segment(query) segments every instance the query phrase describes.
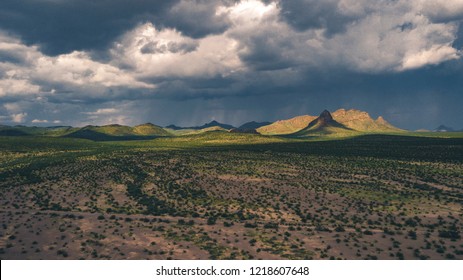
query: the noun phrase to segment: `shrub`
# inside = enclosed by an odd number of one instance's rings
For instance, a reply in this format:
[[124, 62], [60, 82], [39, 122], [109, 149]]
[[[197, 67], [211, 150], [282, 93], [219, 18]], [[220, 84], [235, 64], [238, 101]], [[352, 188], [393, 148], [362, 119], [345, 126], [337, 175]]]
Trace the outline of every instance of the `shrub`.
[[268, 222], [270, 223], [266, 223], [264, 226], [264, 228], [269, 229], [278, 229], [279, 225], [276, 223]]
[[230, 227], [235, 224], [232, 222], [223, 221], [225, 222], [223, 223], [225, 227]]
[[345, 232], [344, 226], [343, 228], [341, 225], [338, 225], [335, 229], [336, 232]]
[[417, 235], [415, 231], [410, 231], [409, 230], [408, 235], [411, 239], [416, 240], [417, 239]]
[[207, 221], [207, 225], [215, 225], [216, 223], [217, 217], [213, 216], [212, 216], [208, 218]]
[[257, 228], [257, 224], [256, 223], [252, 223], [246, 222], [244, 225], [245, 228]]
[[444, 238], [448, 238], [454, 240], [459, 239], [461, 238], [460, 233], [456, 228], [450, 228], [449, 230], [439, 231], [439, 237]]

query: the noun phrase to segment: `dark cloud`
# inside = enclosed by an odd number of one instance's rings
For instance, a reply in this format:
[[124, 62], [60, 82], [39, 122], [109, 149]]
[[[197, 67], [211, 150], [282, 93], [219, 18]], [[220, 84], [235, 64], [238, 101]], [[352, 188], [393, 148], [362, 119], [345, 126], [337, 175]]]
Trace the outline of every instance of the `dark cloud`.
[[89, 50], [97, 52], [107, 48], [118, 36], [142, 22], [150, 21], [158, 27], [172, 27], [189, 36], [196, 37], [202, 37], [212, 33], [219, 33], [225, 30], [228, 24], [226, 20], [215, 16], [215, 8], [221, 1], [204, 1], [200, 0], [192, 1], [168, 0], [134, 0], [128, 1], [120, 0], [3, 0], [0, 3], [0, 27], [16, 34], [27, 44], [38, 44], [45, 54], [52, 55], [67, 53], [77, 50]]
[[[461, 4], [454, 3], [459, 0], [449, 1], [446, 3], [435, 3], [434, 1], [428, 0], [429, 1], [424, 3], [423, 11], [430, 20], [437, 23], [444, 23], [452, 21], [459, 21], [463, 20], [463, 9]], [[441, 1], [444, 2], [446, 1]]]
[[275, 35], [272, 30], [269, 30], [253, 36], [246, 41], [246, 51], [240, 53], [239, 55], [240, 59], [244, 62], [251, 68], [255, 70], [262, 71], [285, 69], [298, 63], [295, 57], [293, 57], [286, 52], [293, 50], [292, 42], [284, 39]]
[[226, 17], [215, 15], [216, 8], [221, 4], [224, 3], [230, 4], [237, 1], [204, 0], [183, 0], [171, 8], [163, 20], [165, 25], [174, 27], [191, 37], [196, 38], [200, 38], [210, 34], [216, 34], [224, 32], [229, 27], [230, 23]]
[[137, 124], [149, 121], [161, 125], [176, 124], [186, 126], [198, 125], [213, 120], [239, 125], [248, 121], [273, 121], [306, 114], [317, 115], [324, 109], [333, 111], [340, 108], [354, 108], [367, 111], [375, 118], [381, 115], [398, 127], [409, 129], [432, 129], [441, 124], [463, 129], [463, 116], [459, 114], [463, 98], [459, 91], [463, 86], [463, 66], [461, 61], [453, 61], [436, 66], [404, 73], [368, 74], [340, 70], [323, 72], [306, 69], [294, 74], [297, 78], [286, 84], [278, 84], [277, 80], [288, 74], [277, 71], [249, 73], [245, 76], [236, 76], [232, 78], [186, 79], [165, 81], [154, 91], [129, 90], [121, 88], [109, 89], [100, 94], [86, 94], [76, 89], [71, 92], [58, 92], [43, 102], [38, 102], [32, 99], [11, 99], [7, 102], [20, 102], [24, 105], [29, 104], [27, 121], [35, 119], [61, 120], [65, 124], [78, 125], [107, 123], [109, 117], [92, 120], [83, 118], [78, 112], [96, 111], [101, 108], [124, 108], [116, 116], [126, 117], [127, 124]]
[[0, 50], [0, 63], [12, 63], [18, 65], [25, 63], [25, 60], [22, 54], [18, 52], [2, 50]]
[[459, 25], [458, 26], [458, 30], [457, 37], [453, 44], [454, 47], [460, 50], [463, 50], [463, 21], [460, 21]]
[[322, 28], [326, 29], [326, 34], [327, 36], [344, 31], [346, 24], [356, 19], [341, 13], [340, 13], [337, 7], [339, 1], [329, 0], [325, 1], [313, 0], [293, 0], [289, 1], [279, 1], [282, 9], [282, 18], [293, 27], [297, 30], [302, 31], [314, 28]]
[[160, 42], [150, 42], [146, 44], [140, 49], [141, 53], [146, 54], [164, 53], [168, 52], [173, 53], [183, 53], [190, 52], [194, 51], [197, 47], [199, 45], [195, 42], [169, 42], [165, 44]]
[[[141, 101], [134, 100], [138, 113], [133, 115], [144, 116], [139, 121], [150, 121], [163, 125], [173, 124], [188, 126], [201, 124], [213, 120], [239, 125], [248, 121], [274, 121], [306, 114], [316, 115], [325, 109], [333, 111], [340, 108], [353, 108], [367, 111], [375, 118], [381, 115], [396, 126], [407, 129], [432, 129], [443, 123], [458, 128], [463, 126], [463, 116], [456, 113], [463, 102], [463, 98], [458, 89], [463, 87], [462, 68], [456, 60], [439, 65], [403, 73], [369, 74], [339, 70], [323, 72], [310, 69], [299, 69], [300, 73], [293, 73], [299, 77], [286, 84], [278, 85], [277, 79], [290, 74], [277, 71], [263, 73], [259, 72], [224, 80], [217, 78], [211, 80], [197, 79], [185, 79], [167, 82], [159, 88], [156, 94]], [[202, 88], [210, 82], [214, 86]]]
[[[393, 27], [385, 27], [381, 40], [377, 39], [378, 28], [368, 21], [355, 25], [363, 31], [346, 34], [346, 27], [356, 19], [338, 11], [337, 1], [295, 0], [279, 2], [280, 14], [272, 13], [260, 21], [240, 23], [240, 19], [232, 23], [229, 17], [216, 15], [215, 10], [222, 3], [230, 5], [237, 1], [215, 0], [135, 0], [131, 1], [113, 0], [2, 0], [0, 4], [0, 28], [20, 37], [21, 41], [10, 40], [11, 47], [0, 49], [0, 113], [2, 123], [13, 114], [23, 114], [28, 125], [33, 119], [53, 121], [58, 120], [70, 125], [97, 124], [120, 121], [129, 124], [151, 122], [162, 125], [175, 124], [185, 126], [198, 125], [214, 119], [237, 126], [248, 121], [273, 121], [305, 114], [317, 114], [324, 109], [355, 108], [370, 112], [373, 117], [381, 115], [397, 126], [410, 129], [434, 128], [441, 124], [463, 129], [462, 103], [463, 73], [463, 59], [448, 60], [448, 56], [418, 64], [419, 69], [404, 71], [398, 68], [409, 51], [424, 60], [429, 53], [419, 55], [419, 50], [428, 50], [434, 43], [444, 46], [451, 43], [453, 34], [452, 28], [430, 29], [427, 23], [414, 22], [391, 13], [380, 16], [383, 9], [376, 10], [376, 23], [380, 25], [393, 17]], [[172, 40], [172, 34], [157, 34], [144, 41], [132, 34], [123, 41], [120, 36], [146, 22], [152, 22], [157, 32], [165, 27], [179, 29], [181, 39]], [[88, 52], [56, 61], [31, 48], [21, 44], [37, 44], [46, 55], [56, 55], [84, 49]], [[410, 48], [402, 48], [404, 35], [396, 34], [397, 29], [407, 35], [414, 29], [420, 29], [408, 38], [414, 42]], [[463, 27], [461, 23], [453, 47], [461, 50], [463, 46]], [[227, 32], [212, 43], [194, 39]], [[224, 44], [229, 55], [218, 52], [224, 41], [233, 41], [237, 48]], [[40, 92], [28, 93], [30, 86], [23, 81], [40, 86]], [[89, 52], [101, 59], [107, 55], [104, 63], [85, 57]], [[327, 31], [318, 37], [311, 29], [323, 28]], [[110, 107], [105, 114], [86, 114]], [[121, 44], [121, 52], [110, 52], [115, 50], [115, 40]], [[433, 35], [445, 32], [449, 34], [443, 38]], [[232, 63], [235, 54], [241, 61]], [[18, 68], [1, 65], [14, 63]], [[449, 17], [441, 16], [439, 20], [446, 21]], [[15, 104], [9, 107], [1, 106], [8, 103]], [[437, 12], [432, 19], [438, 21]], [[141, 82], [154, 87], [144, 87]], [[56, 71], [46, 71], [50, 67]]]
[[2, 0], [0, 4], [0, 26], [14, 33], [19, 34], [22, 40], [28, 44], [39, 44], [46, 54], [53, 55], [71, 52], [75, 50], [86, 50], [106, 48], [115, 38], [141, 21], [165, 14], [168, 9], [178, 1], [168, 0], [134, 0], [129, 2], [122, 0], [49, 0]]

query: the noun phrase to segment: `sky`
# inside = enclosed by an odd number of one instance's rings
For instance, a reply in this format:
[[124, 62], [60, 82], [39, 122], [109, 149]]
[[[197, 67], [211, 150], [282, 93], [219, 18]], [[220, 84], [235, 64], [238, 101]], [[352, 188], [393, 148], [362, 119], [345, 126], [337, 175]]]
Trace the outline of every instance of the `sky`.
[[214, 120], [237, 126], [248, 121], [274, 121], [307, 114], [316, 116], [325, 109], [353, 108], [369, 112], [372, 117], [382, 116], [396, 126], [407, 129], [432, 129], [442, 124], [463, 130], [463, 0], [274, 0], [0, 0], [0, 124], [49, 126], [62, 125], [82, 126], [89, 124], [98, 125], [115, 123], [133, 125], [149, 122], [164, 126], [171, 124], [186, 126], [199, 125]]

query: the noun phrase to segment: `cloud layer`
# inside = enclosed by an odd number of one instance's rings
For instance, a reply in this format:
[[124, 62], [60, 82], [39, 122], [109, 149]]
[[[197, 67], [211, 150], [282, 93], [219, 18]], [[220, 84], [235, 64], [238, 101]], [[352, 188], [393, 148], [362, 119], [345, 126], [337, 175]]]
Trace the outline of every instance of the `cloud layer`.
[[[331, 105], [360, 107], [394, 118], [397, 124], [411, 127], [418, 126], [415, 122], [391, 112], [391, 107], [424, 96], [431, 96], [440, 112], [445, 110], [449, 97], [457, 98], [456, 102], [462, 105], [462, 98], [454, 90], [461, 76], [463, 2], [459, 0], [438, 1], [430, 0], [383, 0], [377, 1], [355, 0], [298, 0], [290, 1], [230, 0], [132, 1], [130, 5], [125, 1], [4, 0], [0, 5], [0, 103], [0, 123], [48, 124], [55, 123], [73, 124], [119, 122], [131, 124], [150, 121], [166, 124], [184, 119], [201, 122], [214, 118], [238, 123], [253, 118], [265, 118], [271, 120], [311, 109], [318, 110]], [[448, 120], [458, 125], [463, 119], [455, 114], [436, 115], [431, 121]], [[394, 104], [378, 106], [376, 99], [385, 100], [396, 97]], [[425, 76], [431, 78], [427, 87], [418, 80]], [[403, 77], [417, 78], [414, 88]], [[162, 110], [163, 106], [174, 108], [174, 116]], [[408, 105], [428, 110], [424, 104], [416, 102]], [[390, 90], [374, 87], [383, 84], [388, 85]], [[257, 104], [238, 105], [251, 100]], [[278, 108], [288, 98], [293, 101]], [[446, 81], [445, 85], [432, 78]], [[391, 86], [390, 81], [400, 81]], [[266, 109], [258, 106], [265, 103]], [[241, 118], [234, 116], [238, 111]]]

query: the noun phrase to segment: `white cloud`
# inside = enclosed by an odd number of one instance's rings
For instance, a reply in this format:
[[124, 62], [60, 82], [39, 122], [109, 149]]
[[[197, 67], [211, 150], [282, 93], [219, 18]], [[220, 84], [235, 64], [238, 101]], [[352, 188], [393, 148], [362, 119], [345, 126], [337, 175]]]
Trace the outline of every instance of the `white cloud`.
[[3, 97], [9, 95], [22, 95], [35, 94], [39, 92], [41, 88], [37, 85], [31, 84], [30, 80], [24, 79], [14, 79], [8, 78], [10, 79], [6, 79], [0, 80], [0, 97]]
[[418, 9], [426, 15], [433, 19], [439, 20], [458, 19], [463, 19], [463, 1], [459, 0], [416, 0], [417, 3], [415, 5]]
[[26, 118], [28, 114], [29, 113], [18, 113], [16, 114], [12, 114], [10, 115], [11, 119], [12, 122], [17, 123], [21, 123], [25, 122]]
[[129, 125], [140, 124], [139, 119], [144, 117], [144, 113], [140, 107], [140, 102], [143, 103], [143, 101], [139, 101], [135, 107], [134, 101], [112, 101], [105, 104], [104, 103], [104, 107], [99, 108], [92, 104], [92, 110], [86, 111], [81, 111], [76, 114], [84, 116], [83, 118], [77, 117], [77, 121], [75, 120], [71, 121], [65, 121], [66, 124], [71, 123], [78, 126], [83, 126], [91, 124], [94, 125], [117, 124], [125, 125]]
[[21, 110], [21, 108], [19, 104], [17, 103], [6, 103], [2, 106], [9, 112], [17, 112]]
[[457, 26], [455, 22], [436, 22], [423, 11], [435, 11], [435, 16], [442, 16], [455, 5], [459, 10], [460, 4], [451, 1], [454, 5], [442, 1], [433, 10], [427, 6], [430, 2], [418, 0], [412, 1], [389, 1], [343, 0], [338, 2], [337, 8], [339, 13], [349, 16], [352, 20], [347, 22], [343, 31], [328, 36], [324, 28], [316, 27], [298, 33], [277, 15], [281, 14], [280, 6], [271, 3], [265, 4], [258, 1], [243, 1], [233, 6], [222, 8], [235, 25], [225, 33], [239, 43], [238, 55], [252, 68], [267, 70], [279, 67], [307, 66], [324, 69], [328, 67], [343, 68], [363, 72], [401, 71], [441, 63], [445, 61], [460, 58], [460, 52], [451, 45], [456, 40]]
[[236, 41], [223, 35], [214, 35], [196, 40], [185, 36], [173, 29], [166, 29], [160, 30], [150, 23], [146, 23], [125, 34], [114, 46], [111, 51], [113, 59], [112, 64], [121, 67], [121, 66], [130, 67], [137, 77], [144, 78], [169, 77], [209, 77], [217, 75], [226, 75], [236, 70], [241, 67], [241, 63], [236, 54]]
[[46, 120], [35, 119], [31, 121], [33, 122], [31, 123], [40, 124], [47, 123], [50, 121]]
[[340, 67], [363, 72], [402, 71], [460, 58], [461, 52], [452, 46], [457, 34], [457, 25], [452, 21], [441, 22], [434, 19], [455, 18], [463, 14], [463, 1], [457, 0], [438, 1], [424, 0], [404, 1], [330, 0], [330, 5], [339, 13], [354, 18], [351, 22], [346, 23], [345, 30], [328, 37], [323, 28], [314, 28], [298, 33], [282, 19], [280, 3], [276, 2], [264, 2], [256, 0], [243, 0], [239, 2], [224, 2], [221, 6], [213, 5], [216, 16], [229, 23], [229, 28], [221, 34], [211, 35], [197, 39], [191, 38], [174, 29], [166, 28], [160, 29], [150, 23], [142, 24], [121, 36], [110, 49], [110, 61], [104, 63], [95, 60], [85, 51], [76, 51], [54, 57], [46, 56], [35, 46], [27, 46], [19, 40], [0, 32], [0, 51], [7, 54], [13, 60], [0, 63], [0, 97], [13, 96], [19, 97], [33, 95], [39, 96], [60, 95], [56, 88], [79, 92], [83, 95], [103, 95], [110, 88], [139, 89], [156, 90], [154, 82], [166, 78], [208, 78], [255, 70], [271, 70], [299, 66], [306, 66], [318, 68]]
[[98, 93], [103, 89], [117, 87], [154, 89], [154, 85], [138, 81], [131, 73], [111, 65], [93, 60], [88, 53], [80, 51], [74, 51], [74, 52], [53, 57], [48, 56], [40, 52], [36, 46], [27, 46], [17, 39], [0, 33], [0, 52], [5, 53], [14, 58], [18, 56], [21, 60], [0, 62], [0, 73], [5, 73], [0, 78], [0, 97], [12, 96], [45, 95], [55, 94], [57, 90], [53, 89], [45, 91], [41, 90], [41, 85], [49, 85], [51, 84], [60, 85], [65, 88], [81, 88], [84, 92], [86, 88], [92, 88], [93, 93]]
[[116, 67], [98, 62], [92, 60], [88, 54], [84, 52], [78, 52], [76, 51], [69, 54], [61, 55], [55, 58], [44, 56], [37, 60], [35, 65], [36, 77], [50, 82], [74, 84], [79, 86], [94, 85], [98, 85], [106, 87], [113, 87], [122, 86], [130, 88], [153, 88], [154, 86], [136, 80], [131, 75]]
[[103, 115], [114, 114], [120, 112], [117, 109], [113, 108], [102, 108], [97, 110], [93, 112], [87, 112], [84, 114], [93, 115]]
[[405, 57], [403, 62], [402, 69], [406, 70], [407, 69], [412, 69], [421, 67], [425, 65], [437, 64], [443, 61], [454, 59], [459, 59], [460, 55], [455, 49], [449, 46], [442, 46], [436, 45], [438, 46], [433, 46], [429, 49], [416, 53], [414, 53]]
[[220, 16], [228, 16], [232, 23], [236, 26], [242, 26], [246, 25], [259, 24], [267, 18], [273, 17], [274, 18], [278, 16], [278, 11], [277, 4], [278, 3], [274, 2], [267, 4], [257, 0], [244, 0], [233, 5], [229, 6], [221, 6], [216, 10], [216, 14]]
[[[345, 33], [338, 34], [333, 37], [324, 41], [325, 50], [330, 54], [328, 59], [332, 64], [346, 63], [347, 67], [362, 71], [372, 71], [376, 72], [387, 71], [400, 71], [432, 64], [438, 64], [445, 61], [459, 58], [458, 50], [451, 46], [457, 30], [456, 25], [452, 23], [434, 23], [417, 11], [411, 10], [405, 3], [399, 2], [394, 5], [385, 6], [380, 10], [375, 10], [364, 17], [349, 25]], [[421, 57], [419, 64], [416, 59], [417, 56]], [[427, 59], [422, 55], [425, 51]]]

